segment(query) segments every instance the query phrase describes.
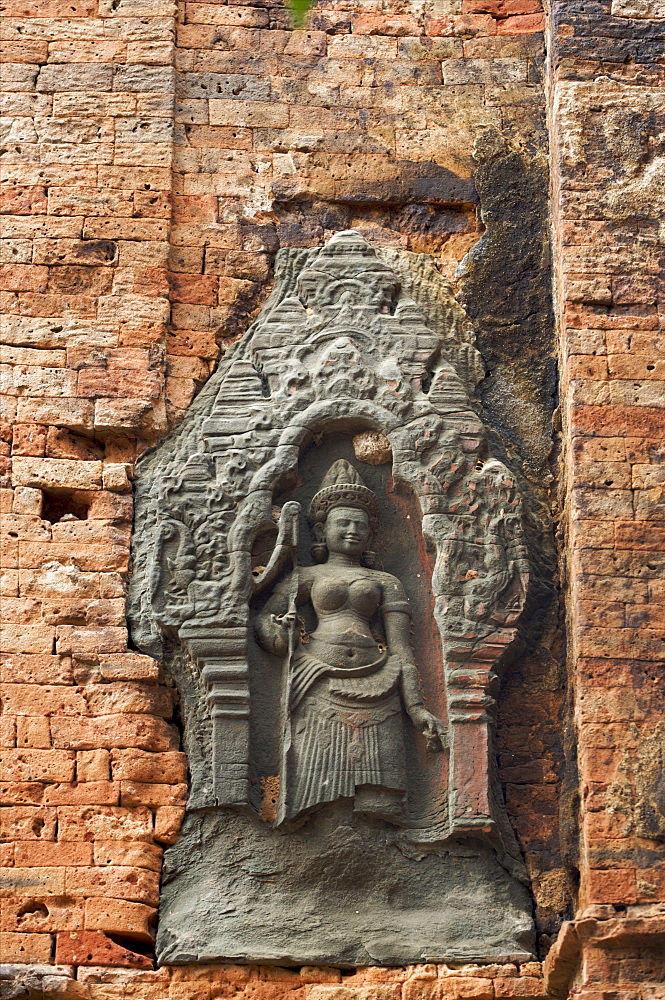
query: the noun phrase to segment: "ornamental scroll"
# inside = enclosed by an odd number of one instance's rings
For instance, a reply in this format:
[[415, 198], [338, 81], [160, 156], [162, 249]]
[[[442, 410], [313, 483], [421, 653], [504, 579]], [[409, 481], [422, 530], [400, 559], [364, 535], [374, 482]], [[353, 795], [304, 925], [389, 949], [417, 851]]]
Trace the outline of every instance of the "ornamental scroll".
[[493, 747], [494, 706], [501, 670], [518, 639], [534, 591], [523, 501], [514, 475], [490, 453], [486, 431], [470, 399], [484, 371], [468, 320], [429, 257], [392, 249], [373, 249], [355, 230], [336, 234], [324, 248], [282, 250], [278, 256], [275, 290], [254, 326], [226, 357], [172, 436], [142, 460], [138, 473], [131, 606], [132, 635], [139, 648], [164, 661], [180, 692], [192, 791], [180, 839], [167, 853], [157, 947], [161, 962], [233, 960], [297, 964], [401, 964], [425, 961], [526, 959], [533, 949], [530, 903], [520, 854], [503, 806]]

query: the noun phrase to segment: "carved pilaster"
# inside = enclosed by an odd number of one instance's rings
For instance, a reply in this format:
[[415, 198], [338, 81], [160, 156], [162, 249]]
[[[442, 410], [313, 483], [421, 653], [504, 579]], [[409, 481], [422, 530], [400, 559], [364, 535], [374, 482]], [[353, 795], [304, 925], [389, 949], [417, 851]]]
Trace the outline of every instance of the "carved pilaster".
[[247, 632], [245, 627], [221, 627], [190, 622], [181, 629], [180, 635], [198, 664], [207, 692], [207, 700], [212, 720], [212, 766], [214, 795], [217, 805], [245, 807], [249, 801], [249, 764], [250, 754], [249, 731], [250, 708], [247, 654]]

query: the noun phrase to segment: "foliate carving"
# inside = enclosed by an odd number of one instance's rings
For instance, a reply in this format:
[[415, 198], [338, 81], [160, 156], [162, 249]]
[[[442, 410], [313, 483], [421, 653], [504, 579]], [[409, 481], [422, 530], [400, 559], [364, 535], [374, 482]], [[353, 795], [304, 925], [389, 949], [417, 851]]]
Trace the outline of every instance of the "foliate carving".
[[[484, 372], [468, 319], [429, 258], [391, 249], [375, 250], [353, 231], [337, 234], [324, 248], [279, 251], [275, 289], [257, 322], [224, 361], [171, 439], [143, 460], [139, 469], [132, 597], [132, 629], [137, 644], [158, 657], [183, 644], [204, 684], [206, 702], [190, 687], [186, 740], [196, 751], [191, 807], [225, 807], [286, 832], [310, 825], [317, 810], [341, 807], [393, 829], [405, 858], [465, 839], [483, 837], [506, 869], [522, 878], [521, 862], [495, 780], [492, 736], [494, 699], [501, 665], [518, 638], [533, 588], [525, 506], [514, 474], [490, 452], [487, 434], [470, 395]], [[260, 787], [273, 789], [274, 809], [259, 801]], [[408, 587], [417, 592], [416, 613], [410, 626]], [[392, 566], [373, 567], [374, 551]], [[414, 542], [399, 542], [407, 526]]]

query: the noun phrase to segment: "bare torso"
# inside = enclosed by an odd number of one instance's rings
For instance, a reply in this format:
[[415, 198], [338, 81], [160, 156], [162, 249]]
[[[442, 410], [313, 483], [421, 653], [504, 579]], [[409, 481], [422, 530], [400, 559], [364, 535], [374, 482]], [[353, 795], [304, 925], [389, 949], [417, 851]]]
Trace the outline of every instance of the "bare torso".
[[299, 600], [310, 600], [316, 615], [317, 624], [309, 639], [308, 651], [322, 661], [336, 667], [359, 668], [377, 661], [383, 653], [384, 648], [377, 640], [370, 625], [381, 604], [385, 579], [393, 579], [389, 575], [358, 566], [349, 567], [312, 566], [303, 571], [302, 587]]

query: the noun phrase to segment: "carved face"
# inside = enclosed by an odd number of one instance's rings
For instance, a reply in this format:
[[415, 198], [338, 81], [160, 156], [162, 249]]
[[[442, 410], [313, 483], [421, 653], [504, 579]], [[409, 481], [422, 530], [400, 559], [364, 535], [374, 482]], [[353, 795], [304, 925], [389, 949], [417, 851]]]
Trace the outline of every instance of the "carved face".
[[355, 556], [359, 556], [367, 549], [370, 533], [368, 516], [365, 511], [348, 507], [338, 507], [331, 510], [326, 519], [325, 526], [325, 539], [329, 551]]

